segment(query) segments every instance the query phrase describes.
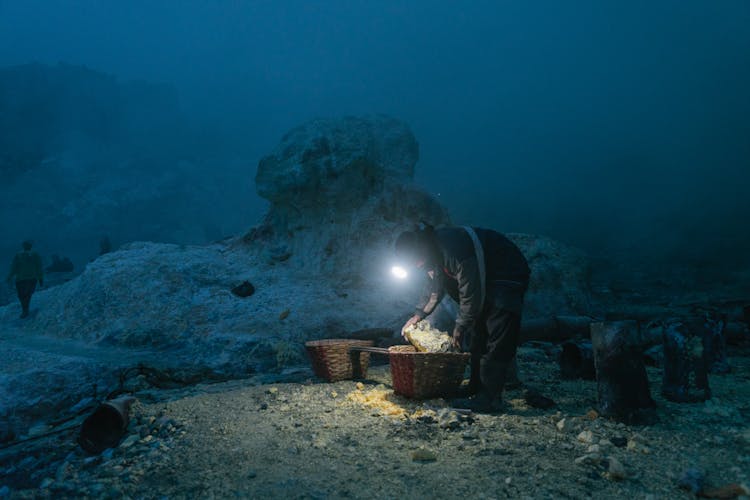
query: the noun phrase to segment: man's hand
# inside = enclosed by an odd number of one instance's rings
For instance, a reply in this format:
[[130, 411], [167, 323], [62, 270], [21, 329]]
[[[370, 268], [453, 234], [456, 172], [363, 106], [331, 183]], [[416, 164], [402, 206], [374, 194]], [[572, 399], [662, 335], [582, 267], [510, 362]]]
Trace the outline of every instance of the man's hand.
[[461, 352], [462, 350], [462, 340], [463, 332], [458, 328], [454, 328], [452, 335], [452, 345], [457, 351]]
[[405, 330], [410, 327], [421, 321], [421, 319], [418, 315], [414, 315], [405, 323], [401, 330], [401, 336], [405, 338]]

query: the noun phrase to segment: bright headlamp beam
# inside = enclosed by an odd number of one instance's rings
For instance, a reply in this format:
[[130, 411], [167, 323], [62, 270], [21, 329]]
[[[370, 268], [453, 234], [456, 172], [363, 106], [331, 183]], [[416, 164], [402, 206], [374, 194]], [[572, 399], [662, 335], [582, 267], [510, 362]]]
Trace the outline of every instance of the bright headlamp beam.
[[391, 270], [392, 274], [397, 278], [399, 279], [403, 279], [407, 278], [408, 274], [408, 273], [403, 267], [399, 266], [393, 266]]

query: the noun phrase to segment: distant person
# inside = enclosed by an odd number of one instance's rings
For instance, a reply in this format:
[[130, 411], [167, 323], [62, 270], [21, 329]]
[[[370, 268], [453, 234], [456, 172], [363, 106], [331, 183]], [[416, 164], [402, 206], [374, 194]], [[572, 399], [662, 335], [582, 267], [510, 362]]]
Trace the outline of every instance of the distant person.
[[416, 323], [432, 313], [446, 293], [458, 303], [459, 310], [452, 336], [454, 345], [459, 351], [468, 345], [471, 356], [471, 376], [467, 392], [469, 398], [454, 401], [452, 405], [481, 412], [498, 412], [501, 407], [501, 400], [509, 367], [515, 355], [520, 339], [521, 316], [525, 293], [528, 287], [530, 271], [527, 261], [517, 246], [502, 234], [488, 229], [465, 227], [446, 227], [435, 230], [430, 225], [417, 231], [407, 231], [400, 234], [395, 243], [395, 253], [402, 262], [425, 273], [428, 279], [427, 287], [414, 315], [409, 319], [402, 330]]
[[36, 252], [32, 251], [32, 242], [27, 240], [22, 243], [23, 251], [16, 254], [12, 262], [11, 268], [7, 278], [8, 285], [11, 285], [14, 279], [19, 300], [21, 304], [22, 310], [21, 318], [26, 318], [29, 314], [29, 308], [31, 297], [35, 291], [37, 282], [42, 286], [43, 284], [43, 277], [42, 262], [41, 258]]

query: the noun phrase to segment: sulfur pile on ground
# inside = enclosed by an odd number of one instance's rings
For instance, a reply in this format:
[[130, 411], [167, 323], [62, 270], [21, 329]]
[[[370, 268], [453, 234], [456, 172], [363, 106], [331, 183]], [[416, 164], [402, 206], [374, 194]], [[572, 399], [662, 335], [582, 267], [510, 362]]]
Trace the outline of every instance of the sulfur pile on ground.
[[324, 383], [303, 374], [298, 383], [259, 384], [251, 379], [172, 391], [142, 390], [123, 444], [98, 456], [88, 456], [75, 445], [73, 430], [4, 450], [0, 455], [0, 484], [14, 484], [0, 490], [0, 497], [29, 498], [43, 497], [182, 498], [225, 497], [278, 498], [391, 498], [403, 496], [441, 498], [693, 498], [687, 478], [705, 476], [705, 488], [748, 484], [750, 465], [750, 351], [747, 347], [733, 351], [733, 373], [710, 377], [715, 397], [706, 403], [676, 404], [659, 398], [660, 370], [648, 368], [652, 391], [658, 403], [659, 423], [644, 427], [625, 426], [596, 416], [596, 382], [561, 380], [558, 374], [555, 345], [542, 343], [522, 347], [519, 358], [523, 381], [557, 401], [553, 410], [533, 409], [524, 402], [522, 389], [508, 391], [505, 414], [467, 416], [451, 410], [444, 400], [414, 401], [392, 395], [388, 366], [372, 367], [367, 380]]

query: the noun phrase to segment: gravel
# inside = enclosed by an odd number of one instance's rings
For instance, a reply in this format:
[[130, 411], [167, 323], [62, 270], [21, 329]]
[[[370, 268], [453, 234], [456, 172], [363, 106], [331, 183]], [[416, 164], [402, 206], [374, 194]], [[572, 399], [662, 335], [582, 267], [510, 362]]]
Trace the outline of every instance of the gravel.
[[[162, 401], [137, 402], [131, 410], [131, 423], [119, 447], [90, 457], [75, 444], [75, 431], [62, 432], [0, 451], [0, 498], [72, 498], [164, 498], [248, 497], [257, 498], [392, 498], [402, 496], [451, 498], [690, 498], [692, 486], [717, 488], [734, 483], [747, 485], [750, 466], [750, 354], [747, 348], [734, 350], [732, 374], [711, 377], [716, 398], [706, 403], [677, 404], [659, 398], [660, 372], [649, 367], [652, 392], [658, 404], [658, 423], [644, 427], [633, 427], [599, 417], [590, 411], [596, 406], [596, 382], [560, 380], [554, 358], [521, 361], [521, 378], [557, 401], [557, 407], [547, 410], [530, 407], [523, 399], [524, 388], [508, 391], [505, 413], [497, 415], [468, 415], [452, 411], [444, 400], [412, 401], [393, 395], [387, 366], [372, 367], [367, 380], [327, 383], [303, 377], [298, 383], [256, 384], [251, 381], [236, 381], [161, 392]], [[701, 471], [697, 482], [684, 471]]]

